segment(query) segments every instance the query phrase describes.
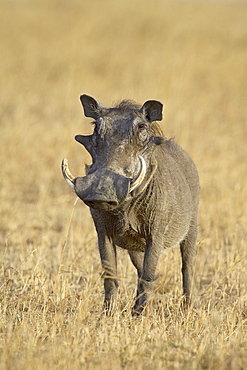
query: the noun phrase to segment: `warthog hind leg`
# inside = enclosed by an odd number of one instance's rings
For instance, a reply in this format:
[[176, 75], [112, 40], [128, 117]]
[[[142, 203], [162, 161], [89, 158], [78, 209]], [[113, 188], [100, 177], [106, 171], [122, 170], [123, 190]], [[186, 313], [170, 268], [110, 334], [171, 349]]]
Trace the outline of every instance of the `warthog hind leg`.
[[194, 260], [196, 249], [197, 227], [197, 222], [193, 222], [186, 236], [182, 242], [180, 244], [180, 248], [182, 260], [182, 271], [183, 289], [183, 293], [185, 300], [184, 304], [189, 305], [191, 301], [191, 289], [193, 273], [193, 268]]
[[157, 278], [155, 273], [160, 253], [157, 253], [154, 247], [154, 245], [151, 241], [147, 243], [147, 247], [145, 253], [139, 252], [129, 252], [130, 257], [132, 262], [137, 269], [138, 277], [137, 294], [134, 307], [133, 306], [132, 315], [135, 316], [140, 315], [144, 308], [146, 304], [148, 299], [153, 291], [153, 283]]

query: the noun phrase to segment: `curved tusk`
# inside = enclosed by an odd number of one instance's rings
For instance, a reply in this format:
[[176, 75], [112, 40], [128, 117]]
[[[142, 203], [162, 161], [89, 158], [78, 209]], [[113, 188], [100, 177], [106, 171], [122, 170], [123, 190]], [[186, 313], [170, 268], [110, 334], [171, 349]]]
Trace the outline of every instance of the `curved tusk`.
[[67, 158], [64, 158], [62, 161], [62, 172], [64, 177], [67, 182], [74, 190], [75, 187], [75, 183], [74, 185], [75, 178], [71, 173], [68, 167], [68, 162]]
[[138, 159], [139, 157], [141, 167], [140, 172], [136, 179], [131, 182], [130, 188], [129, 192], [131, 192], [135, 189], [140, 186], [143, 181], [146, 174], [146, 164], [144, 158], [142, 156], [138, 156]]

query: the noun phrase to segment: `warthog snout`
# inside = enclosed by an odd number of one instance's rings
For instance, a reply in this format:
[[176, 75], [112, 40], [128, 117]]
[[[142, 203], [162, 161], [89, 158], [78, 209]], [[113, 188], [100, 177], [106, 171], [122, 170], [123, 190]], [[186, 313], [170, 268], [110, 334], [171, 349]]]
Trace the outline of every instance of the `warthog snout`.
[[62, 161], [62, 171], [66, 180], [75, 191], [79, 198], [88, 206], [95, 209], [108, 211], [118, 207], [126, 199], [128, 195], [141, 185], [146, 174], [146, 166], [144, 158], [139, 155], [140, 166], [140, 170], [135, 179], [129, 178], [118, 174], [107, 169], [99, 169], [84, 177], [79, 177], [75, 178], [70, 172], [68, 168], [68, 162], [66, 158]]
[[112, 210], [115, 208], [125, 200], [129, 193], [131, 179], [120, 175], [114, 172], [110, 171], [106, 169], [100, 169], [84, 177], [79, 177], [74, 180], [75, 191], [79, 198], [83, 200], [83, 202], [91, 208], [102, 210]]

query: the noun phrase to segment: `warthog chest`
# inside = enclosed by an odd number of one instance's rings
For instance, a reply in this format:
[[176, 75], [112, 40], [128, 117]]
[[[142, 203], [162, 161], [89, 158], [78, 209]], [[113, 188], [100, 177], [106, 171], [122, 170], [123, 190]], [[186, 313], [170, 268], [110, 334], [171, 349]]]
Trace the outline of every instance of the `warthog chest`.
[[135, 251], [140, 251], [145, 252], [146, 242], [143, 236], [129, 226], [129, 228], [118, 234], [114, 236], [113, 240], [116, 245], [124, 249]]
[[130, 209], [124, 211], [120, 210], [109, 216], [106, 223], [107, 234], [112, 237], [114, 244], [124, 249], [135, 251], [136, 250], [145, 252], [146, 242], [144, 237], [145, 223], [138, 217], [138, 213], [134, 212], [132, 207], [128, 208]]

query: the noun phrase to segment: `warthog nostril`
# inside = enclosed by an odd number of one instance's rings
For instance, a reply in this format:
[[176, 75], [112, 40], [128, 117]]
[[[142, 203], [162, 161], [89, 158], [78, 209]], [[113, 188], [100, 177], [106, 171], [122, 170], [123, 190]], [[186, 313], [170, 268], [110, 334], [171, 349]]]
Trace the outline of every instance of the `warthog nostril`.
[[106, 202], [106, 203], [112, 206], [117, 206], [118, 202], [116, 201], [110, 201]]
[[92, 207], [94, 203], [93, 201], [84, 201], [86, 205], [89, 205], [87, 206]]

